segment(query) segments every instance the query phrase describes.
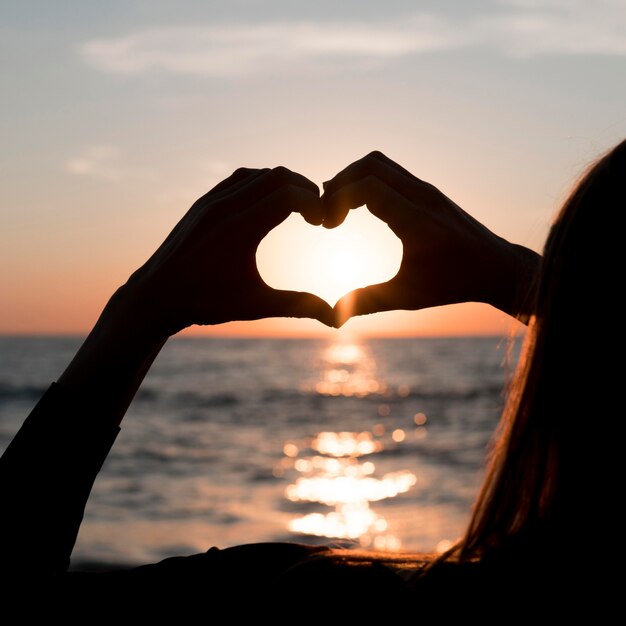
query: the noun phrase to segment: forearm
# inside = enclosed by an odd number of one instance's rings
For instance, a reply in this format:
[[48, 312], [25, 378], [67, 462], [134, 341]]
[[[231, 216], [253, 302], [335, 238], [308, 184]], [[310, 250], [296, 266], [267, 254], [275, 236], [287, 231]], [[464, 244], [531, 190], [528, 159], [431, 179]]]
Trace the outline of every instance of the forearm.
[[167, 339], [167, 335], [161, 328], [157, 329], [132, 301], [132, 295], [123, 287], [114, 294], [105, 308], [93, 329], [73, 359], [58, 380], [59, 385], [77, 396], [100, 404], [99, 419], [105, 419], [110, 426], [119, 424], [145, 376]]
[[39, 401], [0, 459], [0, 567], [4, 576], [45, 582], [50, 575], [63, 573], [67, 569], [86, 503], [94, 481], [119, 430], [117, 426], [105, 426], [106, 419], [90, 419], [101, 414], [97, 402], [87, 402], [54, 383]]
[[93, 329], [57, 383], [53, 384], [27, 418], [0, 460], [0, 567], [7, 573], [22, 573], [28, 577], [60, 574], [66, 570], [93, 483], [119, 430], [118, 426], [144, 377], [165, 340], [150, 324], [139, 311], [123, 287], [110, 300]]

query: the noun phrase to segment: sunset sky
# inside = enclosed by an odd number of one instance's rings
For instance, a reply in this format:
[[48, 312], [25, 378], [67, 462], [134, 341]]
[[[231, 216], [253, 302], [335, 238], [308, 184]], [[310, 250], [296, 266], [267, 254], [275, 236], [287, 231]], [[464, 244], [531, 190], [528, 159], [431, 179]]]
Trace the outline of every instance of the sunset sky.
[[[285, 165], [320, 184], [348, 164], [376, 148], [437, 187], [496, 233], [540, 251], [552, 216], [579, 173], [590, 160], [626, 136], [626, 0], [518, 0], [396, 1], [338, 0], [200, 1], [125, 0], [0, 2], [0, 333], [87, 333], [111, 293], [149, 256], [194, 201], [239, 166], [266, 167]], [[334, 237], [363, 246], [369, 260], [353, 269], [357, 281], [381, 280], [368, 272], [392, 270], [400, 254], [389, 231], [360, 208], [346, 221], [352, 232], [318, 233], [295, 214], [272, 235], [272, 247], [261, 245], [265, 275], [275, 281], [299, 280], [281, 271], [302, 266], [316, 236]], [[512, 322], [486, 305], [468, 304], [417, 312], [386, 313], [350, 321], [345, 329], [374, 335], [507, 333]], [[266, 320], [193, 330], [207, 334], [313, 334], [326, 331], [319, 323], [305, 320]], [[332, 244], [320, 239], [314, 248], [329, 260]], [[307, 289], [328, 287], [320, 272]], [[348, 265], [351, 259], [339, 253], [336, 263]], [[347, 283], [326, 297], [336, 299]]]

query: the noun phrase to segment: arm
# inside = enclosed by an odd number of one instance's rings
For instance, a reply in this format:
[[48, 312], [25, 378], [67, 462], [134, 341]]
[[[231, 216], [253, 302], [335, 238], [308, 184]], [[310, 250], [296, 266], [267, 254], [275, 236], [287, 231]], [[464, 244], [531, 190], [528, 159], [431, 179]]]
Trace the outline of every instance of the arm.
[[373, 214], [385, 222], [403, 243], [403, 259], [397, 275], [388, 282], [355, 290], [341, 299], [335, 306], [341, 324], [352, 316], [397, 309], [412, 310], [471, 301], [487, 303], [527, 323], [534, 301], [534, 283], [541, 257], [529, 249], [511, 243], [493, 233], [469, 215], [433, 186], [417, 178], [379, 152], [373, 152], [345, 169], [324, 185], [323, 199], [326, 209], [325, 226], [333, 228], [342, 222], [351, 208], [366, 205]]
[[149, 260], [113, 295], [95, 326], [64, 373], [39, 402], [0, 460], [0, 561], [5, 572], [45, 575], [65, 572], [92, 484], [115, 438], [120, 423], [141, 382], [168, 337], [193, 324], [210, 324], [275, 316], [311, 317], [332, 325], [334, 315], [329, 305], [312, 294], [273, 290], [262, 281], [256, 268], [255, 253], [260, 240], [295, 209], [309, 221], [320, 225], [323, 217], [318, 188], [310, 181], [281, 167], [273, 170], [239, 170], [200, 199], [191, 208]]

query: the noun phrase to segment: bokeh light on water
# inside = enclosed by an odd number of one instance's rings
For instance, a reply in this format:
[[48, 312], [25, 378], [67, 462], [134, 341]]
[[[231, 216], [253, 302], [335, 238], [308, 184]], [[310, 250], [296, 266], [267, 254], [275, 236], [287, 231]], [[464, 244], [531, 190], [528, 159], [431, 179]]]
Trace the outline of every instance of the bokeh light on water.
[[[384, 473], [377, 472], [375, 455], [384, 451], [386, 430], [382, 424], [378, 424], [370, 431], [322, 431], [301, 442], [287, 441], [284, 446], [283, 468], [291, 468], [295, 479], [285, 489], [285, 496], [289, 501], [319, 504], [322, 510], [294, 517], [288, 523], [288, 529], [296, 534], [355, 541], [361, 546], [398, 551], [402, 546], [400, 538], [389, 531], [389, 524], [383, 515], [373, 509], [371, 503], [393, 498], [414, 488], [417, 481], [416, 475], [408, 469]], [[326, 396], [364, 397], [387, 392], [387, 385], [378, 378], [374, 358], [358, 342], [343, 342], [329, 345], [323, 355], [320, 379], [303, 388]], [[397, 445], [406, 439], [405, 431], [397, 427], [390, 434], [391, 440]], [[389, 416], [389, 407], [382, 402], [378, 411], [379, 416]]]
[[321, 378], [312, 385], [303, 384], [303, 390], [311, 392], [311, 387], [317, 393], [328, 396], [363, 397], [373, 394], [383, 394], [386, 390], [386, 385], [376, 377], [376, 363], [372, 356], [361, 344], [351, 341], [343, 341], [328, 345], [322, 358], [326, 366], [322, 369]]

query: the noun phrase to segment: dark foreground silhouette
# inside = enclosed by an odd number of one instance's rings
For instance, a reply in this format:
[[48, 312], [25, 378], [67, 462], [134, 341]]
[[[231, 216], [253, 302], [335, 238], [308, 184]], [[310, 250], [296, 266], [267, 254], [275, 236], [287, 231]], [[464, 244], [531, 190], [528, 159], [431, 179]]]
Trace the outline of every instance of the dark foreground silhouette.
[[[0, 459], [0, 547], [5, 603], [24, 617], [33, 612], [59, 613], [68, 620], [102, 617], [180, 618], [229, 621], [243, 615], [270, 616], [280, 623], [303, 617], [332, 622], [340, 617], [409, 616], [474, 617], [512, 623], [514, 618], [604, 612], [614, 604], [612, 563], [620, 559], [621, 438], [616, 437], [618, 369], [607, 360], [607, 352], [623, 353], [615, 292], [623, 281], [622, 237], [618, 219], [626, 207], [626, 141], [593, 164], [566, 201], [551, 229], [542, 257], [489, 231], [440, 192], [376, 151], [352, 164], [324, 185], [323, 196], [311, 181], [286, 169], [237, 170], [193, 205], [149, 260], [117, 290], [67, 369], [43, 396]], [[362, 553], [288, 543], [243, 545], [124, 570], [103, 572], [68, 572], [70, 558], [93, 483], [119, 431], [119, 424], [151, 364], [168, 338], [188, 326], [281, 316], [313, 318], [336, 328], [352, 316], [396, 309], [412, 310], [470, 301], [487, 303], [529, 324], [521, 360], [507, 398], [485, 481], [464, 538], [442, 556]], [[403, 240], [404, 254], [400, 270], [391, 281], [351, 292], [333, 308], [313, 294], [274, 290], [260, 280], [254, 256], [260, 240], [294, 210], [312, 224], [336, 228], [351, 209], [364, 204]]]

